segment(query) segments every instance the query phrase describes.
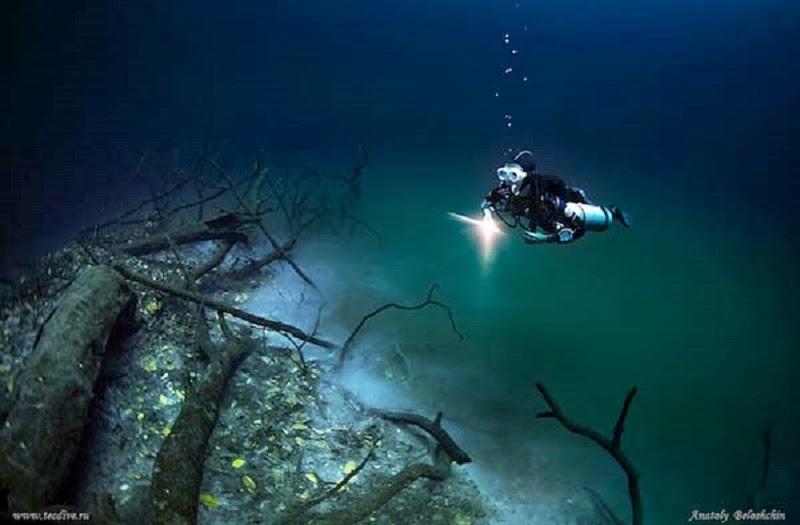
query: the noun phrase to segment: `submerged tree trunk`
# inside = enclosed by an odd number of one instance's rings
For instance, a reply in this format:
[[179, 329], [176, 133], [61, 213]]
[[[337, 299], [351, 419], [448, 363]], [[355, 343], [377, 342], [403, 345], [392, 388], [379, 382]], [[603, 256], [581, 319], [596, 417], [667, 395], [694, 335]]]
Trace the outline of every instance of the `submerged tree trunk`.
[[154, 467], [150, 490], [150, 525], [191, 525], [196, 523], [199, 493], [203, 475], [207, 444], [216, 424], [223, 395], [228, 381], [248, 353], [248, 348], [230, 333], [220, 315], [220, 321], [226, 336], [226, 344], [220, 347], [211, 346], [203, 320], [198, 328], [199, 344], [203, 352], [212, 360], [187, 391], [186, 397], [172, 431], [159, 450]]
[[8, 502], [10, 510], [37, 510], [54, 501], [71, 468], [88, 415], [94, 384], [99, 374], [107, 343], [113, 327], [122, 314], [132, 314], [135, 301], [122, 276], [107, 266], [90, 266], [69, 287], [60, 303], [42, 327], [29, 361], [20, 375], [7, 418], [0, 432], [0, 487], [8, 491]]

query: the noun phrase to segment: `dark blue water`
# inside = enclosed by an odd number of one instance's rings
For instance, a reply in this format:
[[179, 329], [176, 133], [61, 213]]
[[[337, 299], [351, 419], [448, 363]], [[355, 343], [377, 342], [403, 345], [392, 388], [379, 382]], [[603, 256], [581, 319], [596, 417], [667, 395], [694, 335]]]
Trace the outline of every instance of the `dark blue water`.
[[[128, 2], [16, 2], [3, 20], [2, 137], [3, 183], [0, 234], [5, 272], [107, 213], [128, 192], [138, 157], [146, 150], [163, 164], [149, 172], [155, 181], [170, 167], [190, 163], [206, 139], [233, 165], [247, 166], [257, 146], [282, 159], [346, 169], [362, 142], [372, 154], [361, 211], [388, 237], [385, 274], [414, 297], [438, 280], [470, 338], [468, 348], [443, 348], [438, 358], [485, 370], [492, 396], [470, 399], [476, 419], [504, 405], [511, 425], [520, 422], [535, 379], [546, 380], [585, 420], [608, 429], [626, 389], [636, 383], [641, 393], [627, 430], [632, 456], [642, 471], [645, 500], [653, 524], [685, 519], [694, 508], [712, 510], [742, 499], [757, 480], [760, 428], [773, 421], [775, 442], [770, 504], [800, 513], [790, 496], [800, 478], [800, 427], [795, 406], [798, 332], [797, 211], [800, 158], [800, 10], [792, 2], [571, 2], [409, 1], [390, 3], [347, 0], [339, 2]], [[461, 224], [446, 220], [446, 211], [474, 214], [508, 148], [533, 148], [544, 171], [556, 173], [585, 188], [596, 201], [623, 203], [636, 220], [634, 230], [593, 235], [570, 247], [528, 247], [513, 235], [504, 240], [490, 265], [481, 265], [476, 242]]]

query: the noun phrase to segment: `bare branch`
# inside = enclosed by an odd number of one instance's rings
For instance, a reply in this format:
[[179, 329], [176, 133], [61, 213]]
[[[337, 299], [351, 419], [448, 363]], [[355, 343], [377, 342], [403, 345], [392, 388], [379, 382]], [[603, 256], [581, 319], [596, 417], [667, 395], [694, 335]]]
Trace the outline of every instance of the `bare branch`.
[[287, 334], [320, 347], [328, 349], [335, 349], [338, 345], [323, 339], [309, 335], [297, 327], [251, 314], [245, 311], [228, 305], [208, 296], [155, 281], [131, 271], [121, 265], [113, 265], [114, 269], [128, 279], [143, 285], [207, 307], [233, 316], [255, 325], [271, 329], [282, 334]]
[[426, 432], [436, 440], [447, 454], [451, 460], [460, 465], [471, 462], [472, 461], [468, 454], [458, 446], [448, 433], [441, 426], [442, 412], [437, 413], [437, 418], [433, 421], [412, 413], [382, 411], [376, 409], [371, 411], [382, 418], [390, 421], [410, 424], [418, 427]]
[[[304, 272], [282, 249], [278, 242], [269, 232], [264, 225], [260, 217], [258, 217], [257, 224], [260, 230], [268, 240], [272, 246], [274, 251], [280, 255], [295, 271], [301, 278], [315, 289], [318, 290], [318, 288], [311, 278], [307, 276]], [[232, 179], [217, 161], [203, 154], [202, 159], [218, 172], [226, 181], [230, 189], [243, 209], [252, 217], [255, 217], [254, 212], [248, 208], [247, 204], [236, 188]]]
[[541, 382], [537, 382], [536, 387], [551, 410], [537, 414], [537, 418], [554, 418], [571, 432], [588, 438], [607, 451], [625, 472], [627, 479], [629, 496], [631, 503], [633, 525], [642, 525], [643, 521], [641, 498], [638, 481], [639, 475], [627, 456], [623, 453], [620, 447], [620, 439], [630, 404], [637, 391], [635, 386], [629, 391], [627, 395], [615, 427], [613, 440], [608, 439], [589, 427], [580, 425], [567, 418], [559, 406], [546, 388]]
[[221, 243], [208, 261], [194, 270], [191, 277], [193, 283], [197, 281], [206, 274], [221, 264], [224, 259], [235, 244], [229, 241], [225, 241]]
[[375, 448], [374, 443], [363, 459], [355, 468], [345, 475], [343, 479], [338, 482], [330, 489], [309, 500], [304, 502], [289, 510], [283, 517], [276, 520], [276, 525], [288, 525], [300, 523], [300, 519], [306, 513], [314, 507], [337, 494], [344, 487], [357, 475], [361, 472], [372, 457], [374, 453]]
[[758, 485], [756, 489], [749, 497], [747, 503], [748, 508], [760, 507], [762, 503], [761, 499], [766, 488], [770, 466], [772, 435], [772, 424], [768, 422], [763, 430], [761, 434], [763, 451], [760, 477]]
[[340, 370], [348, 356], [348, 352], [356, 336], [364, 326], [366, 322], [385, 311], [390, 309], [409, 310], [418, 310], [430, 305], [438, 307], [446, 311], [451, 325], [451, 329], [463, 340], [463, 334], [459, 331], [454, 319], [452, 309], [447, 305], [433, 298], [434, 293], [438, 287], [435, 283], [429, 289], [426, 300], [416, 305], [405, 305], [394, 303], [389, 303], [384, 305], [364, 316], [346, 340], [341, 349], [337, 366]]
[[351, 177], [349, 182], [352, 190], [356, 195], [360, 195], [360, 188], [361, 178], [366, 168], [369, 159], [367, 151], [361, 143], [357, 146], [362, 155], [362, 159], [360, 163], [353, 168]]
[[628, 393], [624, 401], [622, 410], [621, 410], [613, 432], [612, 442], [612, 446], [618, 449], [620, 446], [621, 437], [624, 431], [624, 422], [627, 416], [631, 402], [637, 391], [636, 387], [633, 387]]
[[[248, 261], [242, 268], [234, 269], [229, 272], [229, 276], [235, 279], [244, 279], [249, 276], [256, 275], [265, 267], [276, 261], [281, 260], [281, 256], [276, 252], [273, 251], [262, 258]], [[283, 244], [282, 247], [284, 252], [288, 252], [292, 250], [298, 240], [292, 239]]]

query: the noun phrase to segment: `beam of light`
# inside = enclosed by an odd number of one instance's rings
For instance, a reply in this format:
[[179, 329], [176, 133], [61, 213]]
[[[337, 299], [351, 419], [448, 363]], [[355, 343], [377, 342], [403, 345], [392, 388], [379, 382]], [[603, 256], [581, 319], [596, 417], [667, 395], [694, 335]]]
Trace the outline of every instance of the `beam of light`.
[[482, 270], [485, 272], [493, 260], [496, 243], [502, 232], [490, 216], [484, 216], [483, 219], [478, 219], [451, 212], [447, 212], [450, 217], [463, 223], [473, 226], [474, 230], [478, 236], [480, 244], [481, 261]]
[[468, 224], [478, 225], [481, 221], [473, 218], [452, 212], [448, 212], [448, 215], [452, 218]]

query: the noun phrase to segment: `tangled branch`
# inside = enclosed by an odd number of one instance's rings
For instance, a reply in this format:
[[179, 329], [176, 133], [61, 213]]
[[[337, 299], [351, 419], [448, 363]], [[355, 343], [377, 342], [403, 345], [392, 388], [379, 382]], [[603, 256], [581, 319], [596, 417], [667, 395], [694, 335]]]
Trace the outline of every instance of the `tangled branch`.
[[422, 302], [416, 305], [405, 305], [394, 303], [389, 303], [382, 306], [364, 316], [351, 333], [341, 348], [337, 365], [338, 370], [342, 368], [348, 356], [348, 353], [357, 335], [369, 320], [389, 309], [408, 310], [418, 310], [430, 306], [436, 306], [446, 311], [452, 329], [463, 341], [463, 335], [459, 330], [456, 324], [451, 307], [433, 298], [434, 293], [438, 289], [438, 285], [434, 284], [429, 289], [426, 299]]

